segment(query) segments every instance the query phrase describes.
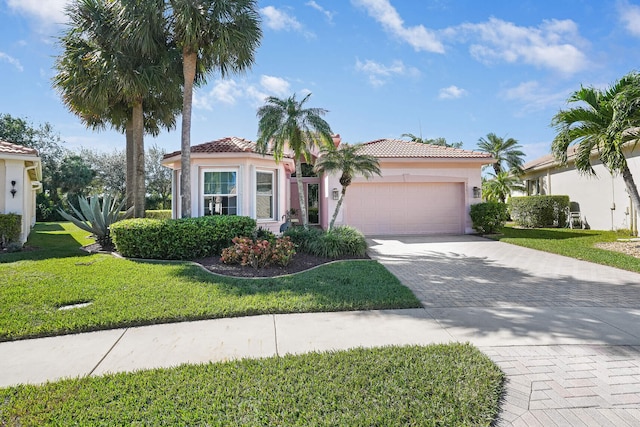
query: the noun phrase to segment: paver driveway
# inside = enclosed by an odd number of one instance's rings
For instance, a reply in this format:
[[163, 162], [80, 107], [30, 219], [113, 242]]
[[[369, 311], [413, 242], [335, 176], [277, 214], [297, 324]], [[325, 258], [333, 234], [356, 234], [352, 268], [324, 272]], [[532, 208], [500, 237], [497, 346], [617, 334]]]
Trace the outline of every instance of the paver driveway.
[[369, 238], [371, 256], [383, 264], [418, 296], [429, 314], [456, 337], [463, 337], [478, 346], [500, 366], [507, 375], [506, 391], [498, 426], [551, 426], [558, 425], [581, 426], [640, 426], [640, 274], [625, 271], [472, 236], [403, 236]]

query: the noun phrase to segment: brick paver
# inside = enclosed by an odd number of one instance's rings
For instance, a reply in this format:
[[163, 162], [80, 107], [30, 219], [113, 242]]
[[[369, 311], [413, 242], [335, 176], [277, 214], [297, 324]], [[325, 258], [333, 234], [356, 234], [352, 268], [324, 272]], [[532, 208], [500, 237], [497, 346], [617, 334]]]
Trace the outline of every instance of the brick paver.
[[[404, 237], [370, 239], [370, 252], [416, 294], [426, 308], [438, 313], [438, 309], [492, 307], [503, 309], [514, 307], [552, 308], [556, 313], [562, 313], [562, 308], [640, 309], [640, 275], [630, 272], [470, 236]], [[513, 345], [480, 347], [506, 373], [505, 391], [497, 426], [640, 426], [640, 345], [590, 345], [586, 344], [541, 346], [521, 345], [515, 341]]]

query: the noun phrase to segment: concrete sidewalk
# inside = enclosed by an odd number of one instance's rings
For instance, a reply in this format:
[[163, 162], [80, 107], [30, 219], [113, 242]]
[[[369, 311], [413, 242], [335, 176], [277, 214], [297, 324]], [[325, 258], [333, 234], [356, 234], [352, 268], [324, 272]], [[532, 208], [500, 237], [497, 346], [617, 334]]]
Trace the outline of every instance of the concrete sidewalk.
[[[640, 346], [640, 333], [636, 332], [640, 319], [640, 310], [588, 308], [565, 309], [560, 313], [554, 310], [538, 308], [494, 311], [474, 308], [454, 308], [450, 309], [419, 309], [267, 315], [154, 325], [11, 342], [0, 343], [0, 387], [25, 383], [40, 383], [63, 378], [175, 366], [185, 363], [196, 363], [330, 350], [391, 345], [469, 342], [481, 348], [513, 346], [593, 345]], [[578, 337], [577, 331], [589, 331], [590, 338]], [[535, 325], [535, 331], [526, 331], [525, 323]], [[632, 333], [624, 331], [634, 325]], [[456, 325], [449, 324], [454, 317]]]
[[317, 351], [388, 345], [443, 343], [457, 340], [422, 309], [269, 315], [155, 325], [11, 342], [0, 343], [0, 387], [25, 383], [35, 384], [67, 377], [74, 377], [180, 365], [186, 363], [200, 363], [248, 357], [252, 358]]

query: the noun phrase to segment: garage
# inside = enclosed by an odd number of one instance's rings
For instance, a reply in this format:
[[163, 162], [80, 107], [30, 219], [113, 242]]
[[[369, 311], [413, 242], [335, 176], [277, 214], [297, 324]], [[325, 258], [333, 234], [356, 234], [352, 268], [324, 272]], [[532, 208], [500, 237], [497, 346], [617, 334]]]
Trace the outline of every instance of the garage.
[[455, 182], [371, 182], [353, 183], [348, 189], [345, 201], [345, 223], [358, 229], [367, 235], [450, 234], [464, 234], [464, 215], [465, 211], [464, 184]]

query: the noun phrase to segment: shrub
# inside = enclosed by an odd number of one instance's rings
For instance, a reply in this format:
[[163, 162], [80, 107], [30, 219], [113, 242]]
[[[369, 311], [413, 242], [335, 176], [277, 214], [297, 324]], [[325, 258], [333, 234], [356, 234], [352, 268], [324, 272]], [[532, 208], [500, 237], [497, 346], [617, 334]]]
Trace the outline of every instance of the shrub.
[[0, 214], [0, 248], [4, 248], [15, 242], [19, 244], [20, 235], [21, 231], [21, 215], [16, 214], [12, 213], [6, 214]]
[[323, 231], [317, 228], [312, 228], [306, 229], [306, 231], [304, 227], [291, 227], [283, 233], [283, 236], [288, 236], [295, 245], [298, 252], [311, 253], [310, 250], [312, 242], [318, 239], [321, 234], [323, 234]]
[[245, 216], [208, 216], [195, 218], [157, 220], [159, 219], [132, 219], [119, 222], [112, 227], [113, 240], [118, 251], [124, 256], [137, 258], [158, 259], [180, 259], [184, 260], [201, 258], [209, 256], [220, 255], [223, 249], [231, 245], [233, 237], [250, 235], [254, 232], [256, 225], [255, 220]]
[[254, 241], [261, 240], [266, 240], [273, 244], [276, 242], [276, 237], [274, 233], [268, 229], [266, 229], [262, 227], [258, 227], [254, 232], [252, 235], [252, 237]]
[[507, 207], [505, 203], [495, 202], [484, 202], [472, 205], [471, 204], [470, 212], [470, 216], [472, 220], [472, 225], [475, 230], [482, 234], [489, 234], [494, 233], [503, 228], [507, 219]]
[[567, 220], [567, 213], [569, 206], [569, 196], [548, 196], [540, 195], [536, 196], [512, 197], [509, 201], [509, 208], [511, 217], [517, 225], [530, 228], [555, 227], [560, 227], [565, 225]]
[[355, 228], [348, 226], [338, 226], [329, 231], [325, 232], [315, 229], [310, 229], [306, 231], [299, 231], [300, 227], [295, 227], [290, 235], [290, 229], [284, 234], [291, 237], [292, 241], [298, 245], [297, 248], [300, 252], [304, 252], [316, 256], [328, 258], [338, 258], [344, 256], [363, 256], [366, 254], [367, 246], [366, 240], [363, 234]]
[[[69, 205], [74, 215], [64, 212], [61, 208], [57, 211], [65, 220], [70, 221], [80, 228], [91, 233], [97, 242], [103, 245], [111, 245], [110, 226], [118, 220], [120, 210], [124, 207], [125, 199], [118, 203], [117, 200], [110, 195], [105, 195], [101, 203], [99, 196], [93, 196], [86, 199], [83, 197], [78, 197], [79, 209], [70, 204]], [[128, 211], [125, 217], [132, 212]]]
[[295, 253], [294, 243], [287, 237], [275, 240], [273, 244], [267, 240], [253, 240], [247, 237], [237, 237], [233, 239], [233, 246], [223, 249], [221, 257], [221, 261], [227, 264], [240, 264], [244, 266], [249, 265], [256, 269], [267, 267], [273, 263], [283, 266], [288, 265]]

